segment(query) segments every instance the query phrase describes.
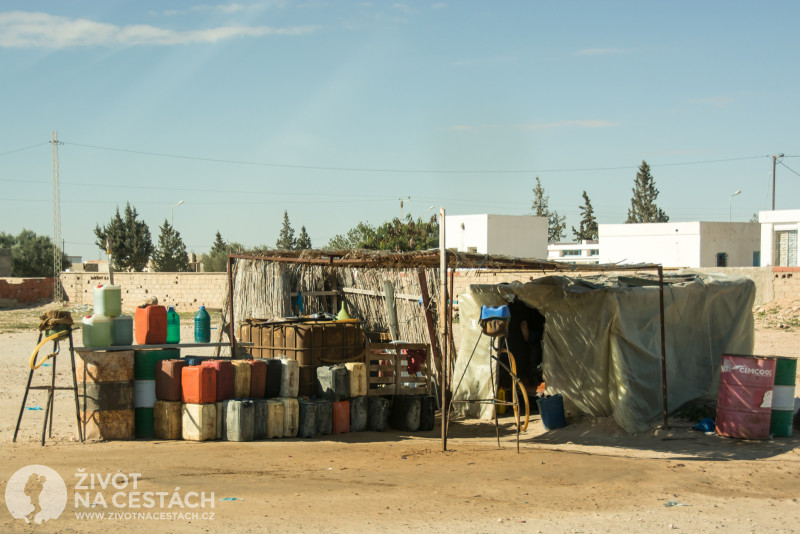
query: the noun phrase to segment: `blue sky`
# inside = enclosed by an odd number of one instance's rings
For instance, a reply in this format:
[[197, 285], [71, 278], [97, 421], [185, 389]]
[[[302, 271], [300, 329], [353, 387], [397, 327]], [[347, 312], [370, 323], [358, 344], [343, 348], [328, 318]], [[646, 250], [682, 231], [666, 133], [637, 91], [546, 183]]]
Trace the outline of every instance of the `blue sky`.
[[537, 175], [550, 196], [550, 205], [577, 227], [582, 190], [587, 190], [600, 223], [624, 223], [637, 166], [647, 159], [661, 194], [657, 200], [673, 221], [724, 220], [746, 221], [771, 205], [772, 154], [786, 154], [777, 168], [777, 209], [797, 209], [800, 190], [800, 71], [798, 67], [800, 2], [627, 1], [585, 2], [485, 1], [440, 2], [242, 1], [235, 3], [164, 2], [4, 1], [0, 6], [0, 53], [3, 126], [0, 130], [0, 231], [17, 234], [22, 228], [53, 234], [51, 132], [58, 131], [63, 235], [67, 253], [97, 260], [93, 229], [131, 201], [157, 240], [160, 225], [172, 216], [190, 251], [206, 252], [219, 229], [225, 239], [249, 245], [274, 245], [286, 209], [295, 230], [305, 225], [316, 247], [364, 220], [377, 224], [400, 214], [400, 198], [406, 199], [403, 211], [421, 217], [429, 206], [444, 206], [449, 213], [528, 214]]

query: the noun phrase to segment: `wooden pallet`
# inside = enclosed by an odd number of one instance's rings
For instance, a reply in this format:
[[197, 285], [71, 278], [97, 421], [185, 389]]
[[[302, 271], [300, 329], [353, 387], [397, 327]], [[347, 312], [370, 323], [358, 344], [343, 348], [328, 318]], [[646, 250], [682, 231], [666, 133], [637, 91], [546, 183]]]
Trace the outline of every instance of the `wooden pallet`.
[[[366, 360], [368, 368], [368, 396], [397, 395], [429, 395], [431, 390], [431, 350], [428, 344], [397, 342], [399, 343], [368, 343], [366, 353]], [[426, 360], [419, 372], [413, 375], [408, 375], [408, 358], [401, 352], [405, 350], [425, 350]]]

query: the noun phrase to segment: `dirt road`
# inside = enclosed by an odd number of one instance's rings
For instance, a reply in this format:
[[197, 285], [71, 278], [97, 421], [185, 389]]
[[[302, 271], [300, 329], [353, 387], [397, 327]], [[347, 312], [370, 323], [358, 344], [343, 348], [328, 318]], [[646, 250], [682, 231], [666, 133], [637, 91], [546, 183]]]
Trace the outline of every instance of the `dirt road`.
[[[243, 443], [150, 441], [76, 444], [69, 393], [60, 393], [56, 407], [55, 437], [43, 448], [38, 445], [42, 411], [26, 411], [20, 442], [11, 443], [34, 333], [0, 334], [0, 379], [5, 386], [0, 393], [0, 486], [6, 488], [14, 471], [35, 463], [53, 468], [64, 480], [68, 491], [66, 507], [61, 517], [33, 526], [0, 508], [1, 532], [264, 532], [637, 532], [654, 531], [712, 532], [800, 532], [800, 440], [796, 437], [749, 443], [691, 431], [688, 422], [679, 422], [670, 430], [627, 436], [609, 420], [581, 419], [558, 431], [545, 432], [537, 417], [523, 435], [520, 454], [516, 452], [510, 418], [504, 419], [502, 445], [498, 449], [493, 425], [474, 421], [454, 423], [448, 453], [441, 452], [439, 431], [410, 435], [397, 432], [348, 434], [321, 440], [279, 440]], [[756, 353], [800, 356], [800, 330], [759, 327], [756, 334]], [[163, 494], [165, 506], [144, 507], [139, 493]], [[44, 405], [41, 393], [28, 401], [29, 406]], [[65, 363], [60, 363], [59, 380], [67, 380]], [[116, 480], [117, 486], [99, 487], [103, 480]], [[87, 511], [107, 517], [75, 517]], [[94, 499], [101, 492], [108, 508]], [[82, 505], [87, 496], [96, 506]]]

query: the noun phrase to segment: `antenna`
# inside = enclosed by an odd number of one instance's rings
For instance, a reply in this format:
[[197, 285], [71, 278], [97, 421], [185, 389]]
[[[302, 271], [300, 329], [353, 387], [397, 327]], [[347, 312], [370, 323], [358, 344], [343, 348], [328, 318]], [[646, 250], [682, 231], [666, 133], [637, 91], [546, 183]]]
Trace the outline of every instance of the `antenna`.
[[61, 222], [60, 193], [59, 163], [58, 148], [59, 142], [57, 132], [53, 131], [51, 140], [52, 148], [53, 186], [53, 265], [54, 281], [53, 300], [59, 302], [63, 300], [63, 296], [62, 287], [59, 280], [59, 276], [62, 266], [62, 255], [63, 251], [58, 248], [58, 243], [62, 242]]

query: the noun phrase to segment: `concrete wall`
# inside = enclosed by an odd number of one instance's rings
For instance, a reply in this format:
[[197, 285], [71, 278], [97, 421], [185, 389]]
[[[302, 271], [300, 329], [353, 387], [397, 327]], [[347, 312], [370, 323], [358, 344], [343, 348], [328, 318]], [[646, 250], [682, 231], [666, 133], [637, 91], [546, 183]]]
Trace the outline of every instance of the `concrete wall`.
[[467, 253], [472, 246], [477, 253], [541, 259], [547, 257], [547, 219], [543, 217], [495, 215], [493, 214], [478, 214], [474, 215], [454, 215], [445, 217], [445, 233], [446, 247]]
[[761, 225], [757, 223], [740, 223], [700, 222], [701, 243], [700, 254], [700, 267], [716, 267], [716, 254], [724, 252], [728, 254], [728, 266], [735, 267], [753, 267], [753, 253], [761, 250]]
[[[194, 311], [202, 304], [208, 308], [222, 308], [227, 290], [227, 273], [114, 273], [114, 283], [121, 286], [123, 312], [129, 313], [151, 296], [156, 296], [160, 304], [176, 307], [177, 311]], [[61, 281], [70, 304], [93, 306], [93, 290], [97, 285], [110, 283], [108, 273], [77, 272], [77, 273], [61, 273]]]
[[716, 253], [724, 252], [728, 254], [728, 267], [751, 267], [753, 262], [753, 252], [761, 249], [759, 225], [754, 223], [695, 222], [682, 222], [678, 223], [599, 224], [599, 240], [601, 244], [600, 263], [653, 263], [660, 264], [667, 268], [687, 268], [716, 267]]
[[32, 304], [41, 301], [52, 300], [54, 278], [8, 278], [0, 278], [0, 307], [13, 307], [21, 305]]

